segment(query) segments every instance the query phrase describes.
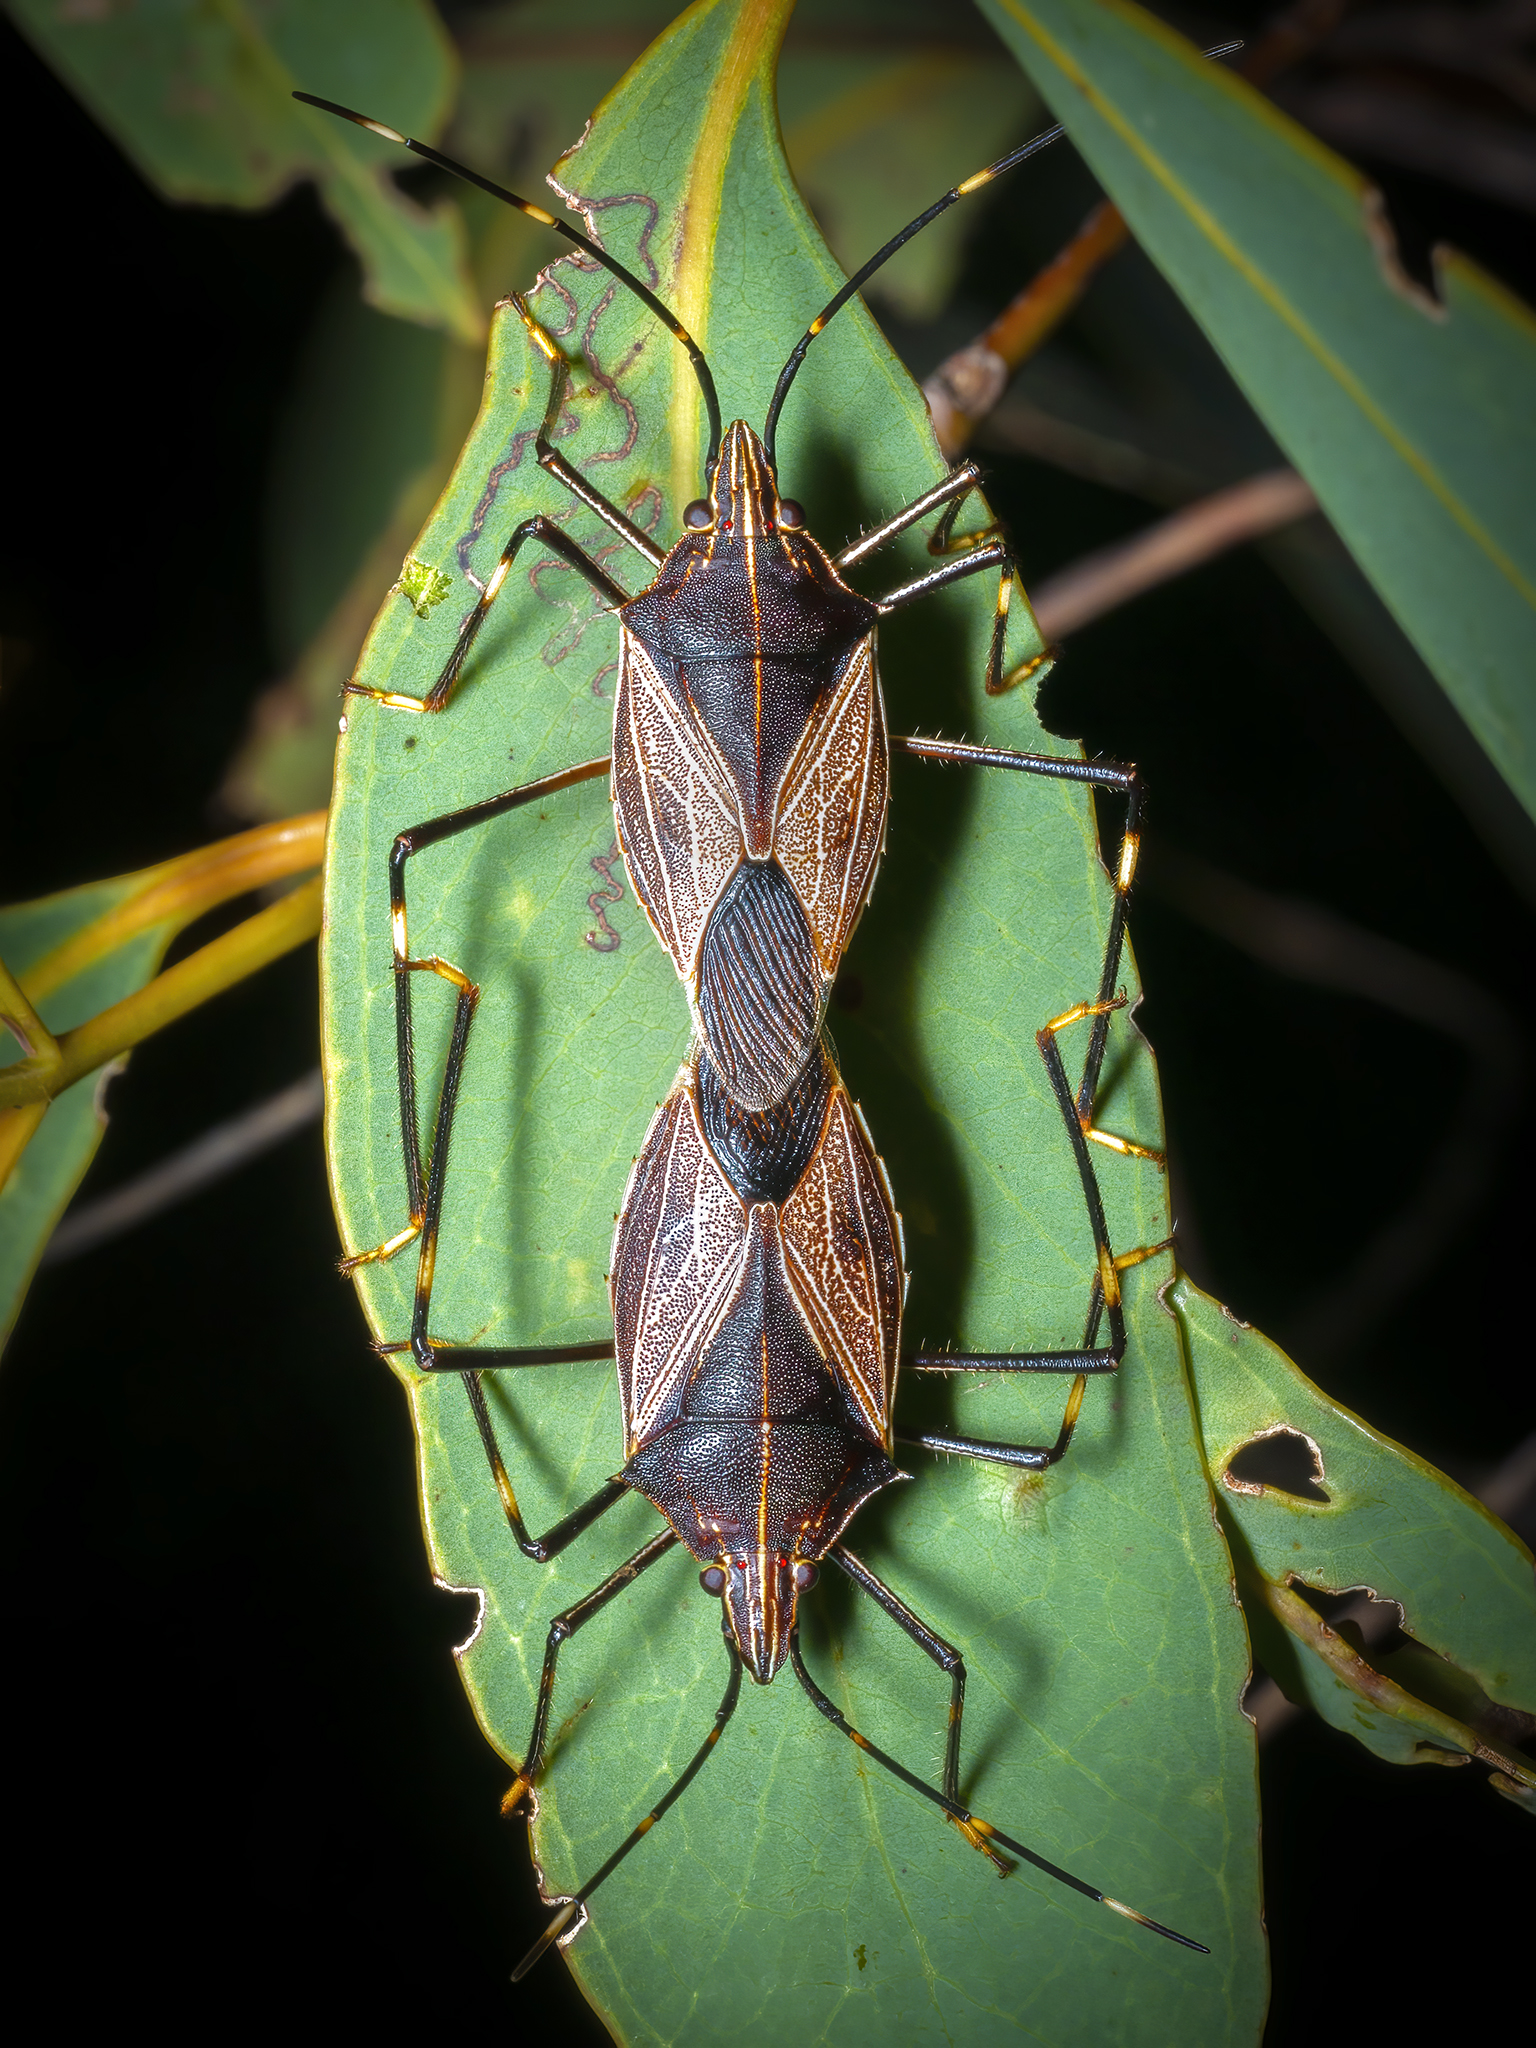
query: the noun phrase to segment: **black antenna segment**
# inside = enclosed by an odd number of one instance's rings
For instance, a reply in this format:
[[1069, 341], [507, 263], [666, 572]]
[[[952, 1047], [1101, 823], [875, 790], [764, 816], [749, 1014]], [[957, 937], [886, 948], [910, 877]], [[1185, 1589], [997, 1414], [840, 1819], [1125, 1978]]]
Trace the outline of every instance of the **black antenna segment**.
[[[810, 345], [847, 301], [906, 243], [958, 200], [966, 197], [1062, 138], [1066, 129], [1058, 125], [1031, 138], [1015, 150], [952, 188], [887, 242], [843, 286], [815, 318], [792, 351], [777, 380], [765, 423], [763, 442], [769, 464], [776, 476], [776, 428], [787, 396]], [[1206, 59], [1218, 59], [1244, 47], [1241, 41], [1232, 41], [1203, 52]]]
[[626, 287], [668, 328], [688, 353], [707, 413], [710, 433], [705, 475], [712, 475], [718, 459], [722, 432], [721, 414], [715, 384], [702, 349], [673, 313], [645, 284], [590, 239], [542, 207], [511, 192], [424, 143], [360, 113], [311, 94], [295, 90], [294, 99], [348, 121], [409, 150], [548, 227], [588, 255]]
[[1032, 138], [1021, 147], [950, 190], [896, 234], [846, 282], [812, 322], [793, 349], [777, 380], [765, 423], [763, 442], [769, 464], [777, 474], [775, 445], [777, 425], [786, 397], [813, 340], [822, 332], [838, 311], [896, 252], [950, 206], [1061, 138], [1066, 131], [1059, 125]]

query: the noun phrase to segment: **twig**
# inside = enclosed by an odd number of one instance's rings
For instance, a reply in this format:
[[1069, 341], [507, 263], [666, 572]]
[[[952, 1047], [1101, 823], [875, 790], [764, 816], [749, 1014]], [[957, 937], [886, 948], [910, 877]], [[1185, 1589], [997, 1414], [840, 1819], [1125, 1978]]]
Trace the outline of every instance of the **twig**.
[[[942, 452], [952, 462], [968, 444], [980, 423], [994, 410], [1013, 374], [1075, 307], [1102, 266], [1130, 240], [1129, 227], [1116, 206], [1106, 198], [1095, 207], [1071, 239], [972, 343], [952, 354], [931, 373], [923, 387]], [[1296, 62], [1331, 31], [1343, 11], [1345, 0], [1299, 0], [1272, 20], [1260, 42], [1248, 50], [1238, 72], [1262, 86]]]
[[52, 1098], [79, 1079], [306, 940], [319, 935], [323, 880], [318, 876], [171, 967], [140, 990], [62, 1035], [56, 1043], [60, 1058], [53, 1064], [23, 1059], [0, 1073], [0, 1107], [8, 1108]]
[[133, 877], [136, 888], [110, 912], [82, 928], [19, 976], [30, 1000], [37, 1005], [84, 970], [145, 931], [163, 924], [174, 934], [213, 907], [321, 863], [327, 814], [323, 810], [249, 830], [153, 867]]
[[134, 1229], [198, 1191], [231, 1174], [319, 1117], [323, 1107], [322, 1077], [318, 1068], [237, 1116], [213, 1127], [200, 1137], [107, 1194], [68, 1214], [55, 1231], [42, 1257], [42, 1266], [60, 1265]]
[[1132, 599], [1237, 546], [1292, 523], [1318, 509], [1311, 487], [1293, 470], [1281, 469], [1263, 473], [1197, 501], [1124, 542], [1093, 552], [1054, 575], [1032, 592], [1032, 604], [1043, 636], [1052, 643]]
[[1165, 508], [1178, 508], [1208, 493], [1216, 479], [1149, 454], [1129, 441], [1089, 428], [1044, 409], [1016, 391], [983, 422], [975, 441], [983, 450], [1026, 455], [1075, 476]]
[[1126, 243], [1129, 231], [1117, 208], [1107, 199], [1094, 208], [1074, 237], [975, 340], [943, 361], [922, 386], [942, 452], [952, 462], [968, 443], [978, 424], [993, 410], [1017, 367], [1032, 354], [1075, 306], [1103, 263]]

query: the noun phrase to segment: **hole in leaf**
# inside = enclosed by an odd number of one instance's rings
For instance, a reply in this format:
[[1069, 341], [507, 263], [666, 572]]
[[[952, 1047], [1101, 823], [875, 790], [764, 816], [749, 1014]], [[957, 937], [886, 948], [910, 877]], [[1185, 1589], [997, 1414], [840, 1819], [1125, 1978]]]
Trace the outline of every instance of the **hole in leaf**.
[[443, 1597], [435, 1603], [439, 1618], [446, 1621], [448, 1644], [455, 1656], [463, 1655], [477, 1640], [483, 1623], [486, 1602], [483, 1592], [476, 1588], [454, 1586], [439, 1578], [434, 1578], [435, 1590]]
[[[1369, 1587], [1359, 1586], [1338, 1590], [1316, 1587], [1293, 1575], [1289, 1581], [1292, 1590], [1301, 1597], [1338, 1636], [1379, 1668], [1382, 1661], [1413, 1641], [1402, 1629], [1402, 1610], [1398, 1602], [1380, 1597]], [[1405, 1688], [1417, 1693], [1422, 1689], [1411, 1683]]]
[[1325, 1477], [1320, 1450], [1314, 1441], [1301, 1432], [1281, 1426], [1249, 1439], [1228, 1459], [1222, 1481], [1233, 1491], [1254, 1494], [1277, 1492], [1302, 1500], [1328, 1505], [1330, 1498], [1321, 1483]]

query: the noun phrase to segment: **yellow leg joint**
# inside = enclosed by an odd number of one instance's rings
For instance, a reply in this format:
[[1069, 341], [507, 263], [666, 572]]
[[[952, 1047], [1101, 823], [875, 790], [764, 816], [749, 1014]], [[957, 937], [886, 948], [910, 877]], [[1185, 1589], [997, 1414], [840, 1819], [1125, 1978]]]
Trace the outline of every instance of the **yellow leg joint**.
[[1106, 1307], [1119, 1307], [1121, 1295], [1116, 1262], [1106, 1248], [1100, 1250], [1098, 1257], [1099, 1273]]
[[1139, 853], [1140, 834], [1135, 832], [1127, 832], [1122, 846], [1119, 872], [1117, 878], [1117, 887], [1123, 893], [1130, 888], [1136, 869]]
[[504, 1818], [514, 1816], [525, 1798], [533, 1791], [533, 1780], [520, 1772], [502, 1800], [500, 1810]]
[[1141, 1145], [1090, 1125], [1083, 1125], [1086, 1139], [1122, 1156], [1140, 1159], [1153, 1163], [1161, 1170], [1165, 1170], [1166, 1162], [1165, 1156], [1161, 1151]]
[[987, 1823], [974, 1819], [962, 1820], [956, 1815], [950, 1814], [946, 1816], [971, 1845], [988, 1858], [1000, 1875], [1005, 1877], [1011, 1873], [1013, 1865], [991, 1845], [989, 1838], [993, 1832]]
[[418, 1237], [423, 1226], [421, 1219], [415, 1219], [392, 1238], [372, 1250], [346, 1256], [339, 1263], [339, 1271], [346, 1276], [364, 1264], [388, 1260]]
[[1103, 1001], [1081, 1002], [1075, 1005], [1067, 1012], [1048, 1022], [1044, 1027], [1044, 1033], [1054, 1034], [1081, 1020], [1109, 1013], [1124, 1007], [1126, 1000], [1123, 994]]
[[1152, 1245], [1140, 1247], [1116, 1257], [1113, 1263], [1117, 1272], [1136, 1266], [1174, 1248], [1175, 1240], [1171, 1237]]
[[376, 688], [349, 681], [343, 688], [343, 694], [364, 697], [389, 708], [424, 714], [439, 710], [441, 706], [405, 695], [380, 690]]

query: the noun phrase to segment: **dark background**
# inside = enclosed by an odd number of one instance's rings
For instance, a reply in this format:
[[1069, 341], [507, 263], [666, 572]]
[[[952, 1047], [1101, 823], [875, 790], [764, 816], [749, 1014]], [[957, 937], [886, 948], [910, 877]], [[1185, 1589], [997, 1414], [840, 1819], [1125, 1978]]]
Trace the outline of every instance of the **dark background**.
[[[512, 1992], [507, 1972], [540, 1924], [521, 1833], [496, 1816], [508, 1773], [476, 1731], [450, 1655], [469, 1603], [431, 1587], [420, 1542], [408, 1416], [341, 1282], [316, 1130], [129, 1237], [39, 1278], [0, 1375], [0, 1599], [4, 1599], [8, 1993], [87, 2026], [465, 2025], [603, 2039], [558, 1965]], [[0, 24], [13, 197], [9, 521], [0, 553], [0, 794], [9, 899], [139, 867], [233, 827], [211, 804], [256, 693], [279, 665], [265, 635], [261, 541], [266, 455], [314, 308], [346, 257], [307, 189], [259, 218], [165, 207], [6, 24]], [[1145, 769], [1160, 839], [1265, 888], [1325, 904], [1496, 992], [1525, 1032], [1532, 978], [1531, 910], [1339, 655], [1256, 554], [1246, 549], [1080, 633], [1045, 700], [1052, 725]], [[1200, 1281], [1282, 1338], [1411, 1186], [1456, 1102], [1462, 1054], [1378, 1006], [1282, 978], [1148, 894], [1133, 919], [1177, 1159], [1186, 1257]], [[1306, 1716], [1264, 1749], [1266, 1891], [1276, 1977], [1271, 2048], [1488, 2018], [1528, 1932], [1531, 1824], [1466, 1770], [1392, 1769]], [[1472, 1484], [1536, 1426], [1524, 1301], [1531, 1229], [1529, 1108], [1514, 1105], [1475, 1214], [1365, 1336], [1314, 1367], [1331, 1392]], [[317, 987], [306, 950], [149, 1042], [111, 1092], [112, 1125], [85, 1193], [111, 1187], [314, 1063]], [[1029, 581], [1152, 517], [1146, 504], [1022, 459], [988, 458]], [[1446, 236], [1536, 297], [1529, 221], [1427, 181], [1384, 175], [1410, 251]], [[944, 331], [901, 337], [919, 374], [985, 320], [1053, 246], [1000, 206]], [[1039, 167], [1042, 219], [1092, 197], [1086, 173], [1062, 151]], [[187, 934], [185, 951], [249, 904]]]

